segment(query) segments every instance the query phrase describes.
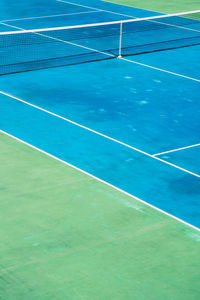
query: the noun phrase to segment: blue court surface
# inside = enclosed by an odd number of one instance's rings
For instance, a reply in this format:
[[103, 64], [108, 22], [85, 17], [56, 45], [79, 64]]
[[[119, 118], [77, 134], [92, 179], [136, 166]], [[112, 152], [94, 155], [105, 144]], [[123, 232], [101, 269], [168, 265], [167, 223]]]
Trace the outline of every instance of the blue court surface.
[[[1, 130], [93, 175], [134, 196], [198, 228], [200, 227], [200, 91], [200, 64], [199, 55], [200, 45], [193, 46], [113, 59], [5, 75], [0, 77], [0, 126]], [[40, 28], [98, 23], [124, 20], [160, 15], [154, 12], [118, 5], [99, 0], [49, 1], [38, 1], [37, 8], [34, 0], [17, 3], [9, 0], [9, 9], [5, 9], [3, 1], [0, 1], [1, 15], [0, 32]], [[196, 24], [188, 27], [199, 37], [200, 25]], [[97, 41], [93, 39], [93, 44], [88, 46], [93, 48]], [[173, 35], [178, 33], [178, 27]], [[88, 45], [86, 40], [84, 46]]]

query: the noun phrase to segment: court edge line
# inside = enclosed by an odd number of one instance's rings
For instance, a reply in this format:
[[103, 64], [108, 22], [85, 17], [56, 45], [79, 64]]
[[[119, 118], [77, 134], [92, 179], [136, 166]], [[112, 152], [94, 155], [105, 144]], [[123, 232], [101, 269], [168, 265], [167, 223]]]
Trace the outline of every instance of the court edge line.
[[134, 60], [130, 60], [125, 58], [122, 56], [123, 57], [118, 57], [119, 59], [129, 62], [140, 65], [146, 67], [159, 71], [167, 73], [173, 75], [181, 77], [187, 79], [192, 80], [198, 82], [200, 82], [200, 79], [198, 79], [184, 75], [170, 71], [156, 67], [142, 63], [138, 62]]
[[127, 144], [116, 139], [101, 133], [90, 128], [73, 121], [62, 116], [47, 110], [43, 108], [28, 102], [5, 92], [1, 91], [0, 90], [0, 94], [2, 94], [10, 98], [18, 101], [34, 108], [40, 110], [53, 116], [57, 118], [61, 119], [65, 121], [81, 128], [88, 131], [98, 135], [102, 137], [122, 145], [126, 147], [136, 151], [142, 154], [159, 161], [164, 163], [170, 166], [185, 172], [189, 174], [197, 177], [200, 178], [200, 175], [197, 174], [181, 167], [179, 166], [164, 160], [158, 157], [152, 155], [148, 153], [137, 148]]
[[111, 2], [108, 0], [101, 0], [101, 1], [106, 3], [108, 4], [112, 4], [120, 6], [123, 6], [125, 8], [130, 8], [134, 9], [135, 8], [139, 10], [148, 11], [148, 12], [157, 13], [161, 15], [168, 14], [166, 13], [162, 13], [157, 11], [153, 11], [145, 8], [141, 8], [127, 5], [113, 2]]
[[103, 180], [88, 172], [83, 170], [84, 169], [79, 168], [74, 165], [67, 162], [43, 150], [19, 138], [18, 138], [11, 134], [1, 129], [0, 128], [0, 132], [24, 144], [30, 147], [31, 148], [36, 150], [60, 162], [84, 174], [108, 186], [132, 198], [145, 205], [150, 207], [155, 210], [160, 212], [177, 221], [198, 231], [200, 232], [200, 228], [197, 227], [173, 215], [149, 203], [115, 186]]
[[191, 145], [175, 149], [159, 153], [154, 154], [151, 156], [157, 156], [169, 153], [178, 151], [187, 149], [200, 146], [200, 143], [192, 145]]
[[[165, 12], [167, 13], [155, 11], [153, 9], [153, 11], [149, 9], [136, 7], [125, 4], [123, 4], [112, 2], [108, 0], [100, 0], [103, 2], [116, 5], [121, 6], [123, 6], [125, 8], [130, 8], [134, 9], [135, 8], [139, 10], [147, 11], [149, 12], [156, 13], [161, 16], [163, 15], [167, 15], [170, 13]], [[175, 14], [180, 12], [178, 11], [179, 12], [174, 12]], [[200, 12], [199, 10], [196, 11]], [[59, 0], [55, 0], [57, 1]]]
[[81, 12], [75, 13], [64, 14], [50, 15], [46, 16], [32, 17], [22, 18], [16, 19], [0, 20], [0, 23], [5, 22], [10, 22], [14, 21], [27, 20], [37, 19], [44, 18], [49, 18], [62, 16], [75, 15], [85, 14], [92, 13], [98, 13], [101, 11], [96, 10], [94, 11]]

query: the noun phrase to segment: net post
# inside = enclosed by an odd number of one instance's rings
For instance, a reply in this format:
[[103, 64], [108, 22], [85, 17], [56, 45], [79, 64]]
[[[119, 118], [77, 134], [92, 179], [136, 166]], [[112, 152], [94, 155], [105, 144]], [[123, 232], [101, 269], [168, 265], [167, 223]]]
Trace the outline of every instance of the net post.
[[123, 28], [123, 24], [121, 21], [120, 26], [120, 30], [119, 45], [119, 49], [118, 58], [122, 58], [122, 36]]

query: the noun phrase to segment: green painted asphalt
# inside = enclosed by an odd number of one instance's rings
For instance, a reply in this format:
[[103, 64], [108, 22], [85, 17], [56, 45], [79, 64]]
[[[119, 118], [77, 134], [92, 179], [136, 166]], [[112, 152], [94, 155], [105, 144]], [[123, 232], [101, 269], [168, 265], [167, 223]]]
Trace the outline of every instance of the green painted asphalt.
[[199, 0], [189, 0], [191, 1], [185, 0], [167, 0], [169, 1], [163, 0], [108, 0], [108, 2], [118, 3], [119, 4], [131, 6], [138, 8], [150, 10], [163, 13], [175, 13], [188, 11], [199, 10], [200, 8], [200, 4]]
[[126, 299], [137, 300], [155, 300], [159, 299], [168, 300], [199, 299], [200, 287], [199, 283], [200, 275], [200, 233], [193, 229], [127, 196], [112, 188], [5, 135], [0, 132], [0, 235], [1, 239], [0, 248], [0, 299], [7, 300], [79, 300], [86, 299], [97, 300]]

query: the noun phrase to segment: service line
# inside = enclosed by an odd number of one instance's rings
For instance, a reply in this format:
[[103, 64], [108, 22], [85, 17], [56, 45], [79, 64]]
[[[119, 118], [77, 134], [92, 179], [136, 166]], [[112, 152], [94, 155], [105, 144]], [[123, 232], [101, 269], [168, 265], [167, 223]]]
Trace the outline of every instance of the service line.
[[151, 155], [153, 156], [156, 157], [154, 156], [159, 156], [165, 154], [178, 151], [187, 149], [200, 146], [200, 143], [192, 145], [191, 145], [175, 149], [159, 153], [158, 153]]

